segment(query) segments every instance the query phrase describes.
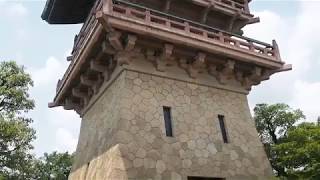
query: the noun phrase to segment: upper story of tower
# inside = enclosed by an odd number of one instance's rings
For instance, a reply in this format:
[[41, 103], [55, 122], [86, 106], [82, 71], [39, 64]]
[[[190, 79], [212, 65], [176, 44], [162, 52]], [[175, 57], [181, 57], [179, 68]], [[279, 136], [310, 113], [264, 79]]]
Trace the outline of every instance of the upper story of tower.
[[[122, 3], [133, 6], [139, 9], [147, 8], [165, 16], [169, 15], [175, 18], [191, 21], [194, 23], [198, 23], [205, 26], [216, 28], [222, 30], [239, 34], [242, 34], [241, 28], [248, 24], [259, 22], [259, 18], [252, 15], [249, 8], [249, 0], [114, 0], [113, 3], [120, 4]], [[61, 0], [48, 0], [42, 15], [42, 18], [51, 24], [66, 24], [83, 23], [90, 15], [90, 11], [93, 7], [94, 3], [102, 0], [67, 0], [69, 1]]]
[[[181, 80], [213, 86], [222, 89], [231, 90], [247, 94], [253, 85], [258, 85], [261, 81], [268, 80], [271, 75], [278, 72], [290, 70], [291, 66], [286, 64], [281, 60], [279, 48], [275, 40], [271, 44], [242, 36], [242, 28], [246, 25], [260, 21], [250, 13], [248, 0], [48, 0], [42, 15], [43, 19], [52, 24], [68, 24], [83, 23], [81, 30], [74, 40], [74, 44], [71, 56], [67, 58], [70, 64], [62, 79], [58, 81], [55, 100], [49, 106], [63, 106], [67, 109], [72, 109], [81, 112], [97, 94], [102, 84], [111, 83], [117, 67], [126, 68]], [[154, 69], [145, 65], [144, 62], [154, 65]], [[182, 77], [183, 71], [189, 77]]]

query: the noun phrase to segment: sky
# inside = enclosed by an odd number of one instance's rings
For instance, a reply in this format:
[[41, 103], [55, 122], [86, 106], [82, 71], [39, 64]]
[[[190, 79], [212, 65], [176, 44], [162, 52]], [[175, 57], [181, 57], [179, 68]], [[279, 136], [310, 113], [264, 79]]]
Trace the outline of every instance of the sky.
[[[31, 97], [35, 98], [36, 108], [26, 115], [34, 120], [33, 126], [37, 132], [37, 138], [34, 142], [34, 153], [39, 156], [46, 152], [58, 151], [63, 152], [67, 151], [72, 152], [76, 149], [81, 121], [78, 115], [72, 111], [66, 111], [61, 108], [48, 109], [47, 104], [53, 100], [55, 93], [56, 83], [62, 76], [68, 65], [66, 58], [72, 49], [74, 36], [79, 32], [81, 25], [50, 25], [40, 19], [45, 2], [40, 0], [0, 0], [0, 61], [9, 60], [15, 60], [18, 64], [23, 65], [34, 80], [34, 86], [30, 91]], [[294, 108], [300, 108], [307, 117], [307, 121], [315, 121], [320, 114], [320, 52], [320, 24], [318, 18], [320, 18], [320, 0], [253, 0], [250, 5], [252, 13], [259, 17], [262, 22], [244, 27], [245, 36], [253, 38], [270, 43], [275, 38], [280, 46], [282, 60], [293, 65], [293, 71], [281, 73], [272, 76], [270, 80], [263, 82], [258, 86], [253, 88], [249, 96], [249, 104], [252, 109], [256, 103], [285, 103]]]

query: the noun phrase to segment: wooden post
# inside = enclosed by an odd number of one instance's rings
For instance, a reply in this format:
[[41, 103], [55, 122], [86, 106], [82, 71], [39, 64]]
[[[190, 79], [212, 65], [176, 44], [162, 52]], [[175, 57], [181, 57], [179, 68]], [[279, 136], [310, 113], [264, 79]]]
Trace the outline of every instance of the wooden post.
[[244, 0], [244, 12], [248, 14], [250, 14], [249, 5], [249, 4], [248, 0]]
[[151, 14], [149, 10], [148, 9], [145, 13], [145, 20], [148, 24], [149, 23], [151, 22]]
[[279, 48], [277, 43], [276, 40], [274, 40], [272, 41], [273, 51], [274, 55], [277, 60], [281, 61], [281, 58]]
[[190, 26], [188, 22], [184, 22], [185, 27], [184, 30], [188, 33], [190, 33]]
[[222, 43], [224, 43], [224, 36], [222, 32], [220, 32], [218, 33], [219, 39]]
[[168, 13], [170, 9], [171, 4], [171, 0], [166, 0], [165, 5], [163, 11], [166, 13]]
[[103, 0], [103, 5], [102, 9], [104, 14], [111, 14], [112, 10], [112, 3], [113, 5], [112, 0]]

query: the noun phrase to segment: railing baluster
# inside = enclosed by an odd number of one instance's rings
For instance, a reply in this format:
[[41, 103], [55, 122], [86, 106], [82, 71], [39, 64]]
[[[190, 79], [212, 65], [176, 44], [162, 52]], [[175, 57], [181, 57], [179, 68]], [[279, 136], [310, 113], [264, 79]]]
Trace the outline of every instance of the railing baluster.
[[223, 33], [221, 32], [218, 33], [219, 39], [219, 41], [224, 43], [225, 42]]
[[148, 23], [152, 22], [151, 21], [151, 13], [148, 9], [145, 13], [145, 17], [146, 19], [144, 20]]
[[237, 40], [235, 40], [235, 46], [240, 48], [240, 42]]
[[208, 38], [208, 32], [207, 31], [203, 31], [203, 36], [204, 38]]
[[184, 22], [184, 27], [185, 25], [184, 30], [188, 33], [190, 33], [190, 26], [188, 22]]
[[249, 5], [248, 0], [244, 0], [244, 7], [243, 5], [244, 11], [245, 13], [250, 14]]
[[131, 15], [131, 9], [130, 8], [126, 8], [125, 11], [126, 16], [127, 15]]
[[277, 60], [281, 61], [281, 58], [279, 48], [277, 43], [274, 39], [272, 42], [274, 56], [275, 56]]

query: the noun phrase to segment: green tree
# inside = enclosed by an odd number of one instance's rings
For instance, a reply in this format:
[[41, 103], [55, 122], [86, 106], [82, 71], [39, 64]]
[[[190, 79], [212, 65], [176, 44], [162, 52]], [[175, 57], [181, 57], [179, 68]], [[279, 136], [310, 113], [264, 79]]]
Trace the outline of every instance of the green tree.
[[320, 180], [320, 125], [315, 123], [303, 123], [295, 127], [290, 128], [288, 132], [287, 131], [287, 136], [282, 139], [280, 143], [274, 146], [274, 150], [278, 156], [278, 161], [277, 159], [278, 166], [285, 167], [288, 175], [289, 179], [299, 179]]
[[0, 65], [0, 177], [7, 179], [27, 179], [31, 170], [30, 167], [30, 163], [33, 158], [28, 152], [33, 148], [31, 142], [35, 137], [35, 131], [29, 126], [32, 120], [23, 116], [23, 114], [34, 108], [34, 101], [29, 96], [28, 92], [33, 83], [30, 75], [25, 72], [24, 67], [18, 66], [15, 62], [11, 61], [9, 62], [1, 62]]
[[73, 159], [73, 155], [68, 153], [68, 152], [64, 153], [60, 153], [54, 152], [50, 154], [45, 153], [43, 157], [42, 157], [38, 160], [35, 161], [35, 170], [34, 177], [32, 178], [39, 180], [67, 180], [71, 169]]
[[300, 109], [295, 110], [291, 109], [288, 105], [284, 104], [275, 104], [271, 105], [265, 104], [257, 104], [254, 110], [254, 118], [257, 130], [261, 139], [270, 162], [273, 168], [276, 172], [278, 176], [288, 176], [285, 168], [280, 162], [279, 156], [275, 150], [274, 151], [274, 146], [280, 143], [281, 139], [287, 136], [288, 130], [294, 126], [297, 121], [305, 118], [305, 117]]

